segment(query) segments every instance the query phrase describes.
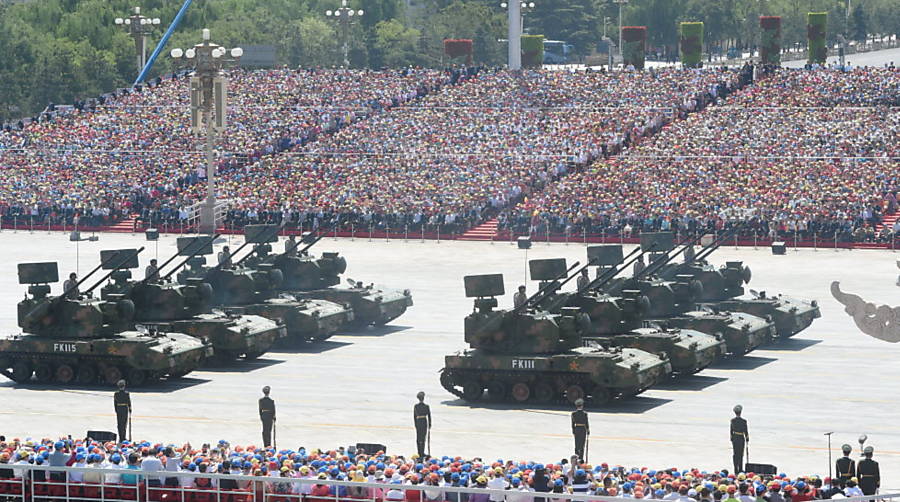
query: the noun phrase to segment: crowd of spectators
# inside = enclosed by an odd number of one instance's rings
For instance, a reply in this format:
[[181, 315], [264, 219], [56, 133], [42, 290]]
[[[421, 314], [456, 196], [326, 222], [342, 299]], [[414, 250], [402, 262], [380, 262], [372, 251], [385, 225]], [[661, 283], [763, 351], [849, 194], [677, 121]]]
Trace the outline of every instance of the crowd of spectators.
[[583, 172], [570, 176], [501, 216], [501, 224], [518, 232], [630, 236], [641, 231], [674, 230], [690, 234], [724, 228], [728, 223], [747, 222], [740, 233], [762, 239], [827, 239], [890, 242], [898, 229], [886, 226], [875, 232], [884, 214], [896, 212], [900, 167], [900, 109], [885, 106], [900, 98], [900, 72], [887, 69], [858, 68], [852, 71], [828, 70], [780, 70], [703, 112], [665, 126], [663, 131], [617, 157], [596, 163]]
[[[130, 212], [154, 224], [175, 223], [187, 216], [185, 209], [196, 201], [206, 176], [202, 139], [191, 135], [187, 81], [184, 75], [154, 80], [146, 87], [106, 96], [90, 107], [78, 106], [57, 114], [50, 120], [39, 121], [0, 132], [0, 164], [7, 182], [0, 189], [0, 213], [6, 220], [73, 224], [80, 218], [83, 225], [106, 224]], [[228, 129], [217, 140], [216, 170], [226, 172], [264, 157], [312, 141], [322, 135], [440, 88], [449, 79], [442, 72], [410, 69], [378, 71], [340, 70], [232, 70], [229, 75]]]
[[[781, 474], [731, 473], [725, 470], [626, 468], [605, 463], [580, 463], [576, 457], [546, 464], [530, 461], [467, 459], [450, 456], [419, 458], [341, 448], [334, 450], [280, 450], [234, 446], [225, 441], [196, 448], [189, 444], [180, 446], [141, 442], [118, 444], [84, 440], [34, 440], [0, 442], [0, 480], [25, 476], [24, 464], [55, 467], [72, 466], [90, 470], [69, 473], [69, 481], [85, 484], [133, 485], [145, 481], [151, 487], [180, 487], [188, 489], [218, 488], [224, 490], [263, 491], [275, 495], [274, 500], [297, 500], [300, 496], [322, 501], [331, 497], [413, 502], [531, 502], [535, 500], [566, 501], [566, 494], [589, 494], [613, 497], [690, 502], [794, 502], [862, 495], [855, 478], [847, 480]], [[36, 469], [30, 474], [36, 481], [61, 480], [62, 473], [49, 473]], [[505, 490], [506, 494], [452, 492], [445, 487]], [[207, 477], [213, 473], [259, 477], [254, 481]], [[135, 475], [102, 471], [109, 469], [135, 470]], [[358, 482], [382, 485], [377, 488], [353, 485]], [[350, 485], [334, 486], [331, 481], [347, 481]]]
[[404, 106], [356, 123], [324, 139], [228, 173], [220, 186], [225, 195], [238, 205], [228, 218], [237, 225], [261, 221], [282, 222], [309, 228], [338, 225], [344, 229], [443, 229], [444, 234], [460, 232], [491, 214], [594, 160], [608, 157], [660, 129], [663, 125], [737, 89], [742, 84], [741, 73], [725, 70], [614, 72], [527, 71], [520, 74], [482, 69], [465, 76], [456, 84]]
[[[520, 234], [632, 236], [648, 230], [711, 231], [744, 221], [743, 236], [891, 242], [900, 228], [879, 227], [884, 215], [896, 212], [900, 147], [900, 72], [892, 68], [765, 70], [751, 86], [753, 67], [739, 69], [648, 70], [644, 72], [528, 71], [517, 73], [485, 68], [435, 70], [413, 69], [370, 71], [336, 69], [231, 71], [228, 126], [216, 141], [217, 196], [229, 202], [225, 226], [240, 227], [249, 223], [278, 223], [300, 228], [457, 233], [499, 214], [500, 228]], [[54, 118], [0, 131], [0, 165], [6, 181], [0, 189], [0, 219], [23, 226], [56, 224], [107, 225], [132, 213], [144, 224], [175, 228], [189, 223], [190, 207], [205, 196], [205, 160], [200, 139], [191, 134], [186, 76], [180, 74], [57, 113]]]

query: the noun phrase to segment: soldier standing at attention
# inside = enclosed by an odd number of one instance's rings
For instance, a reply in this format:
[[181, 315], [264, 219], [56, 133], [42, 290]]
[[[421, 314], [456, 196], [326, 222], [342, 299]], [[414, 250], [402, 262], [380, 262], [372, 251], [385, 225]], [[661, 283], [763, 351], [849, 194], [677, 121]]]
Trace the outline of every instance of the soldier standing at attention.
[[522, 285], [518, 287], [518, 291], [513, 295], [514, 308], [518, 308], [526, 302], [527, 298], [525, 291], [526, 291], [526, 286]]
[[571, 420], [572, 432], [574, 436], [575, 446], [575, 454], [582, 462], [586, 462], [585, 455], [585, 447], [587, 436], [590, 434], [588, 417], [587, 413], [583, 410], [584, 404], [584, 400], [579, 398], [575, 402], [576, 410], [571, 415]]
[[577, 280], [577, 290], [581, 291], [587, 288], [590, 283], [591, 282], [589, 278], [587, 268], [581, 270], [581, 273]]
[[880, 471], [878, 462], [874, 461], [872, 458], [874, 451], [873, 446], [866, 446], [863, 453], [865, 458], [860, 461], [857, 466], [857, 477], [859, 481], [859, 485], [864, 495], [875, 495], [880, 487]]
[[643, 257], [644, 256], [640, 255], [633, 265], [633, 276], [637, 276], [646, 268]]
[[424, 401], [425, 393], [421, 391], [417, 393], [418, 403], [414, 405], [414, 423], [416, 431], [416, 439], [418, 454], [420, 458], [424, 458], [426, 441], [431, 425], [431, 418], [430, 407]]
[[843, 456], [836, 461], [836, 467], [837, 477], [842, 481], [846, 483], [848, 481], [855, 475], [856, 469], [855, 461], [849, 457], [852, 451], [851, 445], [845, 443], [842, 447]]
[[77, 273], [70, 273], [69, 278], [63, 284], [63, 291], [66, 299], [77, 299], [79, 295], [77, 276]]
[[125, 441], [127, 428], [128, 419], [132, 410], [130, 396], [129, 392], [125, 391], [126, 384], [125, 380], [119, 380], [117, 383], [118, 390], [114, 393], [114, 407], [117, 419], [118, 439], [119, 444]]
[[218, 263], [222, 269], [228, 269], [232, 267], [232, 263], [230, 250], [229, 246], [224, 246], [222, 250], [218, 255]]
[[159, 271], [156, 259], [151, 259], [150, 264], [146, 267], [145, 272], [145, 280], [150, 283], [159, 281]]
[[259, 413], [263, 428], [262, 433], [264, 447], [273, 446], [271, 441], [273, 425], [276, 420], [275, 405], [274, 400], [269, 397], [270, 390], [270, 386], [264, 386], [262, 390], [264, 395], [263, 397], [259, 399]]
[[290, 234], [284, 244], [284, 254], [287, 256], [296, 256], [297, 252], [297, 247], [295, 235]]
[[733, 409], [735, 417], [731, 419], [730, 430], [730, 435], [733, 451], [733, 455], [734, 475], [744, 471], [742, 466], [745, 446], [749, 441], [747, 421], [741, 417], [742, 409], [742, 405], [736, 405]]

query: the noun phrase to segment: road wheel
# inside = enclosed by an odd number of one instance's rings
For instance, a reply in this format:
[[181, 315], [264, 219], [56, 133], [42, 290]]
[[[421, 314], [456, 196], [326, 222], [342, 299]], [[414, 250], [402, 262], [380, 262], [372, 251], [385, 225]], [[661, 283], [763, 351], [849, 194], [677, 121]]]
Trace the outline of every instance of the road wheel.
[[103, 379], [105, 384], [113, 386], [117, 385], [118, 381], [123, 378], [123, 373], [118, 367], [114, 366], [107, 366], [103, 371]]
[[591, 394], [590, 401], [592, 405], [603, 405], [607, 403], [611, 400], [611, 395], [608, 389], [599, 386], [594, 388]]
[[139, 387], [145, 384], [148, 378], [147, 372], [139, 369], [133, 368], [127, 371], [126, 381], [129, 386], [134, 388]]
[[75, 376], [75, 371], [70, 365], [66, 364], [62, 364], [57, 366], [54, 373], [55, 379], [58, 383], [66, 384], [71, 383]]
[[77, 372], [77, 382], [81, 384], [91, 384], [96, 383], [97, 379], [97, 372], [94, 366], [88, 363], [84, 363], [79, 366]]
[[43, 383], [47, 383], [52, 381], [54, 375], [52, 367], [46, 364], [40, 364], [35, 367], [35, 377], [38, 382]]
[[18, 383], [26, 383], [30, 382], [33, 372], [33, 367], [29, 361], [20, 360], [14, 363], [12, 367], [12, 376], [14, 381]]
[[524, 402], [528, 400], [531, 396], [531, 388], [527, 383], [523, 382], [518, 382], [513, 385], [511, 391], [512, 397], [518, 402]]
[[542, 403], [546, 403], [550, 402], [553, 398], [554, 394], [554, 390], [549, 384], [545, 383], [539, 383], [535, 385], [534, 391], [535, 401]]
[[565, 397], [568, 402], [573, 404], [579, 399], [584, 399], [585, 393], [583, 389], [580, 385], [576, 384], [572, 384], [567, 386], [565, 392]]
[[507, 397], [507, 386], [503, 382], [499, 381], [492, 381], [488, 386], [487, 390], [489, 399], [492, 401], [504, 401]]
[[479, 400], [482, 397], [484, 390], [483, 386], [478, 382], [473, 380], [466, 382], [463, 386], [463, 395], [464, 399], [471, 401]]

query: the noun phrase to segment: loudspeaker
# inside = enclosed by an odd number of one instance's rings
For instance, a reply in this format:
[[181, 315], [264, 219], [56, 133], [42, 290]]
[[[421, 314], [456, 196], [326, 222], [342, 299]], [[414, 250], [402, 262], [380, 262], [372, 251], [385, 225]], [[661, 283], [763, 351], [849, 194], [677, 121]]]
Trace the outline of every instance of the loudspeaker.
[[113, 432], [107, 431], [93, 431], [89, 430], [86, 434], [86, 438], [87, 437], [100, 442], [116, 442], [117, 434]]
[[768, 475], [773, 475], [777, 474], [777, 467], [771, 464], [747, 463], [745, 466], [745, 472], [751, 472], [755, 474]]
[[358, 454], [360, 449], [365, 450], [365, 453], [369, 455], [373, 455], [380, 451], [386, 453], [386, 446], [382, 444], [370, 443], [357, 443], [355, 446]]
[[69, 237], [69, 241], [79, 241], [81, 240], [80, 235], [80, 231], [74, 230], [70, 233]]
[[146, 240], [149, 241], [155, 241], [159, 239], [159, 233], [158, 229], [154, 228], [150, 228], [145, 231]]
[[531, 247], [531, 241], [530, 237], [522, 236], [517, 238], [517, 244], [519, 249], [530, 249]]
[[771, 248], [773, 255], [786, 255], [786, 246], [785, 242], [781, 241], [777, 241], [772, 243]]

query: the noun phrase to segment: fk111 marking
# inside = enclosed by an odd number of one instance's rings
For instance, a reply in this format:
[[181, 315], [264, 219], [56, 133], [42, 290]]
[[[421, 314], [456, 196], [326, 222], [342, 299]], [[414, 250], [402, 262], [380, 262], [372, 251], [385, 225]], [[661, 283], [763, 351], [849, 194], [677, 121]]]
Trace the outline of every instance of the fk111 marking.
[[535, 369], [535, 360], [521, 359], [512, 359], [512, 369]]

